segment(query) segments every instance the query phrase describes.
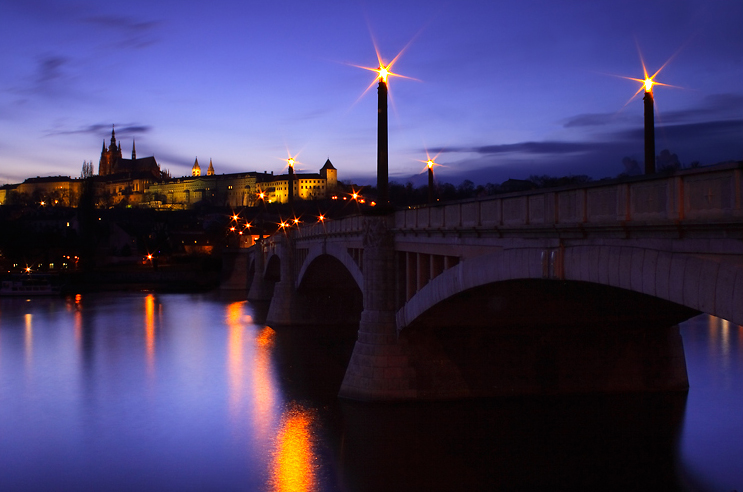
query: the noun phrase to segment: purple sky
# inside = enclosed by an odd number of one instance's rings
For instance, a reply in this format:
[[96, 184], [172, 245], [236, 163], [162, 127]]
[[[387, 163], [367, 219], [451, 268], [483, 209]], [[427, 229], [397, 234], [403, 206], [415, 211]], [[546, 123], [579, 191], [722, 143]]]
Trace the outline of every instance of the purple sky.
[[743, 3], [739, 0], [600, 1], [408, 1], [346, 2], [273, 1], [161, 2], [132, 0], [123, 4], [87, 1], [24, 0], [0, 3], [0, 30], [3, 34], [0, 77], [0, 185], [38, 175], [79, 175], [84, 160], [98, 162], [101, 147], [114, 123], [126, 157], [134, 137], [139, 157], [153, 155], [174, 177], [188, 174], [196, 156], [203, 166], [212, 158], [217, 173], [262, 170], [281, 172], [288, 151], [297, 156], [299, 171], [316, 172], [329, 157], [343, 180], [373, 183], [376, 164], [376, 87], [360, 97], [376, 75], [352, 65], [376, 66], [373, 35], [386, 62], [412, 41], [392, 70], [419, 80], [390, 80], [390, 179], [403, 182], [423, 170], [427, 150], [439, 153], [437, 176], [456, 184], [467, 178], [479, 183], [528, 178], [530, 174], [615, 176], [624, 170], [621, 159], [627, 155], [643, 162], [642, 101], [640, 97], [625, 105], [640, 84], [613, 75], [643, 77], [638, 45], [651, 74], [675, 55], [656, 80], [684, 88], [656, 87], [656, 150], [671, 149], [685, 165], [697, 160], [704, 164], [743, 159]]

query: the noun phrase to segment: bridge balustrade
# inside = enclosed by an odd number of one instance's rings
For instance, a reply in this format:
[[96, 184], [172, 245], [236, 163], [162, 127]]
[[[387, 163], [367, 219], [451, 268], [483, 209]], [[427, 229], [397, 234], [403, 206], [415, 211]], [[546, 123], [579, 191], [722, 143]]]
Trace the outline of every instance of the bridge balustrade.
[[684, 170], [668, 176], [641, 177], [621, 182], [593, 183], [576, 188], [545, 190], [515, 193], [471, 201], [422, 207], [398, 212], [394, 218], [397, 229], [411, 229], [426, 230], [496, 228], [518, 228], [526, 226], [591, 225], [625, 223], [672, 223], [682, 221], [688, 222], [731, 219], [738, 220], [743, 217], [741, 202], [741, 179], [743, 167], [739, 162], [714, 167]]

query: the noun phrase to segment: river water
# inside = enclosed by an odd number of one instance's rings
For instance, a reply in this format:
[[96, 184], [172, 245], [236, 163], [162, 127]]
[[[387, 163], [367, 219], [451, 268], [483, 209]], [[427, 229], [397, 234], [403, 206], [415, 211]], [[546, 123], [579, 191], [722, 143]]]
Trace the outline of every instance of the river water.
[[315, 337], [306, 329], [275, 330], [254, 322], [255, 313], [250, 303], [217, 293], [203, 294], [105, 293], [60, 298], [0, 299], [0, 490], [132, 490], [311, 491], [582, 489], [587, 490], [743, 490], [743, 328], [704, 314], [681, 325], [691, 388], [687, 394], [631, 395], [504, 399], [442, 403], [362, 404], [339, 401], [335, 397], [352, 342], [346, 335], [334, 340], [330, 329]]

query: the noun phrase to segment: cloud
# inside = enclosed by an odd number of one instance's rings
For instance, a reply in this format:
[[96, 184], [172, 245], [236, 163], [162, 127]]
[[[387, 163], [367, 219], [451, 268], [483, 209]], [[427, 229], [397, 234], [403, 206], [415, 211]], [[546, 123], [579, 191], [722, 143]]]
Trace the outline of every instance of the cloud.
[[[707, 120], [719, 120], [738, 116], [743, 113], [743, 94], [713, 94], [705, 97], [701, 104], [687, 109], [672, 111], [666, 111], [660, 110], [660, 119], [658, 123], [680, 123]], [[603, 126], [613, 124], [622, 124], [638, 122], [638, 118], [618, 113], [587, 113], [573, 116], [563, 121], [563, 128], [581, 128]]]
[[698, 121], [702, 119], [720, 119], [728, 117], [737, 117], [743, 113], [743, 95], [737, 94], [713, 94], [705, 97], [702, 104], [694, 108], [683, 110], [664, 112], [660, 112], [661, 121], [665, 123], [677, 123], [693, 121]]
[[135, 20], [135, 18], [118, 15], [97, 15], [81, 18], [82, 22], [105, 30], [109, 32], [118, 33], [122, 35], [122, 39], [116, 43], [118, 46], [126, 48], [144, 48], [153, 44], [158, 41], [155, 34], [161, 22], [152, 20], [148, 21]]
[[48, 55], [39, 59], [38, 66], [38, 71], [36, 79], [37, 84], [46, 84], [63, 77], [62, 67], [68, 63], [68, 58], [61, 56], [56, 56]]
[[[690, 123], [674, 125], [656, 125], [656, 140], [660, 137], [686, 144], [711, 139], [717, 139], [731, 137], [740, 139], [740, 135], [743, 134], [743, 120], [739, 119], [735, 120], [729, 120], [713, 121]], [[644, 131], [642, 127], [613, 133], [614, 136], [621, 139], [636, 140], [644, 138]]]
[[[107, 135], [112, 128], [112, 124], [103, 124], [99, 123], [76, 129], [62, 130], [55, 130], [47, 132], [46, 136], [68, 135], [81, 134], [87, 134], [99, 136], [103, 135]], [[134, 124], [129, 124], [114, 126], [116, 132], [121, 136], [130, 136], [147, 133], [151, 131], [152, 127], [148, 125]]]
[[449, 153], [474, 153], [482, 155], [505, 154], [551, 155], [560, 154], [574, 154], [583, 153], [596, 150], [601, 144], [586, 142], [542, 141], [544, 142], [525, 142], [509, 144], [486, 145], [470, 147], [439, 148], [429, 149], [429, 152], [438, 154]]
[[636, 119], [630, 116], [624, 115], [617, 112], [615, 113], [589, 113], [577, 115], [564, 120], [563, 127], [568, 128], [577, 128], [599, 126], [621, 123], [626, 123]]

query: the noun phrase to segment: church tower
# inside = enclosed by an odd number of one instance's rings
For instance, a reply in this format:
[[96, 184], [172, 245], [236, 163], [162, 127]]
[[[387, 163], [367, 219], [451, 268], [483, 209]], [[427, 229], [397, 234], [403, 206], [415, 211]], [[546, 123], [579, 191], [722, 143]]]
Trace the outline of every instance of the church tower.
[[210, 163], [207, 172], [207, 176], [213, 176], [215, 173], [214, 168], [212, 163], [212, 159], [210, 157]]
[[195, 162], [192, 168], [192, 176], [196, 177], [197, 176], [201, 176], [201, 170], [200, 166], [198, 162], [198, 158], [196, 158]]
[[99, 175], [103, 176], [117, 172], [117, 165], [122, 156], [121, 146], [120, 143], [117, 145], [115, 134], [115, 128], [112, 128], [112, 134], [109, 148], [107, 150], [104, 139], [103, 147], [99, 164]]

